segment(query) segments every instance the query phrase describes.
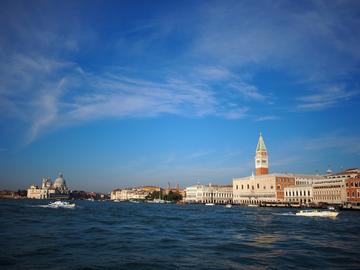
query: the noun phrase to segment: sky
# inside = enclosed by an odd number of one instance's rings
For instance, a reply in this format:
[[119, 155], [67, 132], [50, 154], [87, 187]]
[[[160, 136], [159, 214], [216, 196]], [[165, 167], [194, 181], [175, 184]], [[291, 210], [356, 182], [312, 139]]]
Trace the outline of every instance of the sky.
[[91, 1], [10, 1], [2, 0], [0, 7], [0, 189], [26, 188], [33, 184], [41, 184], [42, 177], [49, 176], [53, 179], [62, 171], [70, 189], [107, 192], [115, 188], [143, 185], [179, 186], [184, 187], [198, 183], [230, 184], [234, 177], [249, 176], [254, 170], [254, 155], [259, 133], [262, 132], [268, 150], [270, 172], [324, 173], [329, 167], [334, 171], [360, 166], [360, 1]]

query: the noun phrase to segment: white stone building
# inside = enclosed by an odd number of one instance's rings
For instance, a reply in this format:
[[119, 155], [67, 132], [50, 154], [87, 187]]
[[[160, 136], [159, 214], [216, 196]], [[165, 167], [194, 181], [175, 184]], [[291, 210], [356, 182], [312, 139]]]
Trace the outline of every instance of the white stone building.
[[35, 199], [64, 198], [68, 198], [70, 192], [66, 185], [66, 182], [64, 178], [63, 179], [63, 174], [60, 173], [58, 177], [56, 179], [52, 185], [51, 177], [43, 178], [41, 187], [36, 186], [35, 184], [31, 185], [29, 189], [27, 191], [27, 198]]
[[360, 170], [356, 168], [352, 169], [348, 169], [344, 171], [338, 173], [334, 173], [326, 175], [325, 178], [320, 180], [313, 183], [314, 195], [314, 202], [318, 204], [324, 203], [331, 204], [345, 204], [347, 200], [346, 187], [346, 180], [348, 179], [355, 178], [360, 172]]
[[130, 200], [145, 200], [147, 196], [151, 194], [151, 191], [145, 190], [141, 188], [126, 188], [122, 189], [116, 189], [111, 192], [111, 200], [127, 201]]
[[318, 175], [293, 174], [295, 181], [295, 186], [292, 186], [284, 188], [284, 196], [285, 202], [295, 205], [309, 205], [307, 204], [313, 203], [314, 199], [313, 198], [313, 183], [322, 179], [324, 179], [324, 176]]
[[184, 201], [188, 203], [208, 203], [223, 204], [232, 203], [233, 191], [232, 185], [213, 185], [210, 183], [207, 185], [197, 185], [191, 186], [186, 188], [186, 196]]
[[284, 203], [284, 188], [295, 185], [295, 180], [293, 175], [289, 174], [284, 174], [274, 173], [272, 174], [266, 174], [233, 179], [233, 199], [234, 203], [239, 204], [250, 204], [273, 203]]

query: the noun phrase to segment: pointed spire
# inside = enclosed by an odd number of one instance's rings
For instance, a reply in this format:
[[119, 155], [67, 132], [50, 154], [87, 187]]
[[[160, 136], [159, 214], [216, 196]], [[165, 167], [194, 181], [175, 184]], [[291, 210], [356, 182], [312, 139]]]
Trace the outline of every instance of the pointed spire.
[[260, 134], [257, 146], [256, 151], [266, 151], [266, 148], [262, 135], [261, 131]]

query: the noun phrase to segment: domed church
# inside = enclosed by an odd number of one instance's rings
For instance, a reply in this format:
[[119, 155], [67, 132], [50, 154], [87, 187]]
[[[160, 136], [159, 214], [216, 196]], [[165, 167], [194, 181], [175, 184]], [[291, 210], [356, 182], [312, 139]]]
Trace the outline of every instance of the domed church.
[[58, 177], [55, 180], [53, 184], [50, 177], [43, 178], [41, 188], [33, 184], [28, 190], [27, 195], [28, 198], [39, 199], [65, 199], [69, 198], [69, 194], [70, 192], [66, 184], [66, 182], [64, 178], [62, 173], [59, 173]]
[[67, 191], [66, 181], [65, 180], [62, 173], [59, 173], [58, 177], [55, 180], [53, 186], [54, 188], [60, 191]]

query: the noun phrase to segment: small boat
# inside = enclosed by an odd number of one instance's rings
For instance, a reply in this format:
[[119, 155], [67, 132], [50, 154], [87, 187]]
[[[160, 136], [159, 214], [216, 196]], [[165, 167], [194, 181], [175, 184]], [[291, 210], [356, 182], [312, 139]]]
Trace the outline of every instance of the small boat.
[[168, 202], [162, 199], [154, 199], [152, 200], [147, 200], [147, 203], [162, 204], [166, 203]]
[[212, 203], [207, 203], [204, 205], [209, 206], [214, 206], [216, 204]]
[[232, 204], [227, 204], [226, 203], [225, 208], [232, 208]]
[[259, 205], [255, 204], [249, 204], [246, 206], [251, 207], [259, 207]]
[[120, 200], [116, 199], [115, 198], [114, 202], [120, 202]]
[[129, 202], [134, 203], [140, 203], [140, 201], [134, 200], [129, 200]]
[[313, 217], [335, 217], [340, 213], [336, 211], [322, 210], [301, 210], [295, 214], [298, 216]]
[[71, 203], [64, 201], [56, 201], [51, 203], [50, 204], [49, 202], [48, 207], [53, 208], [75, 208], [75, 203]]

